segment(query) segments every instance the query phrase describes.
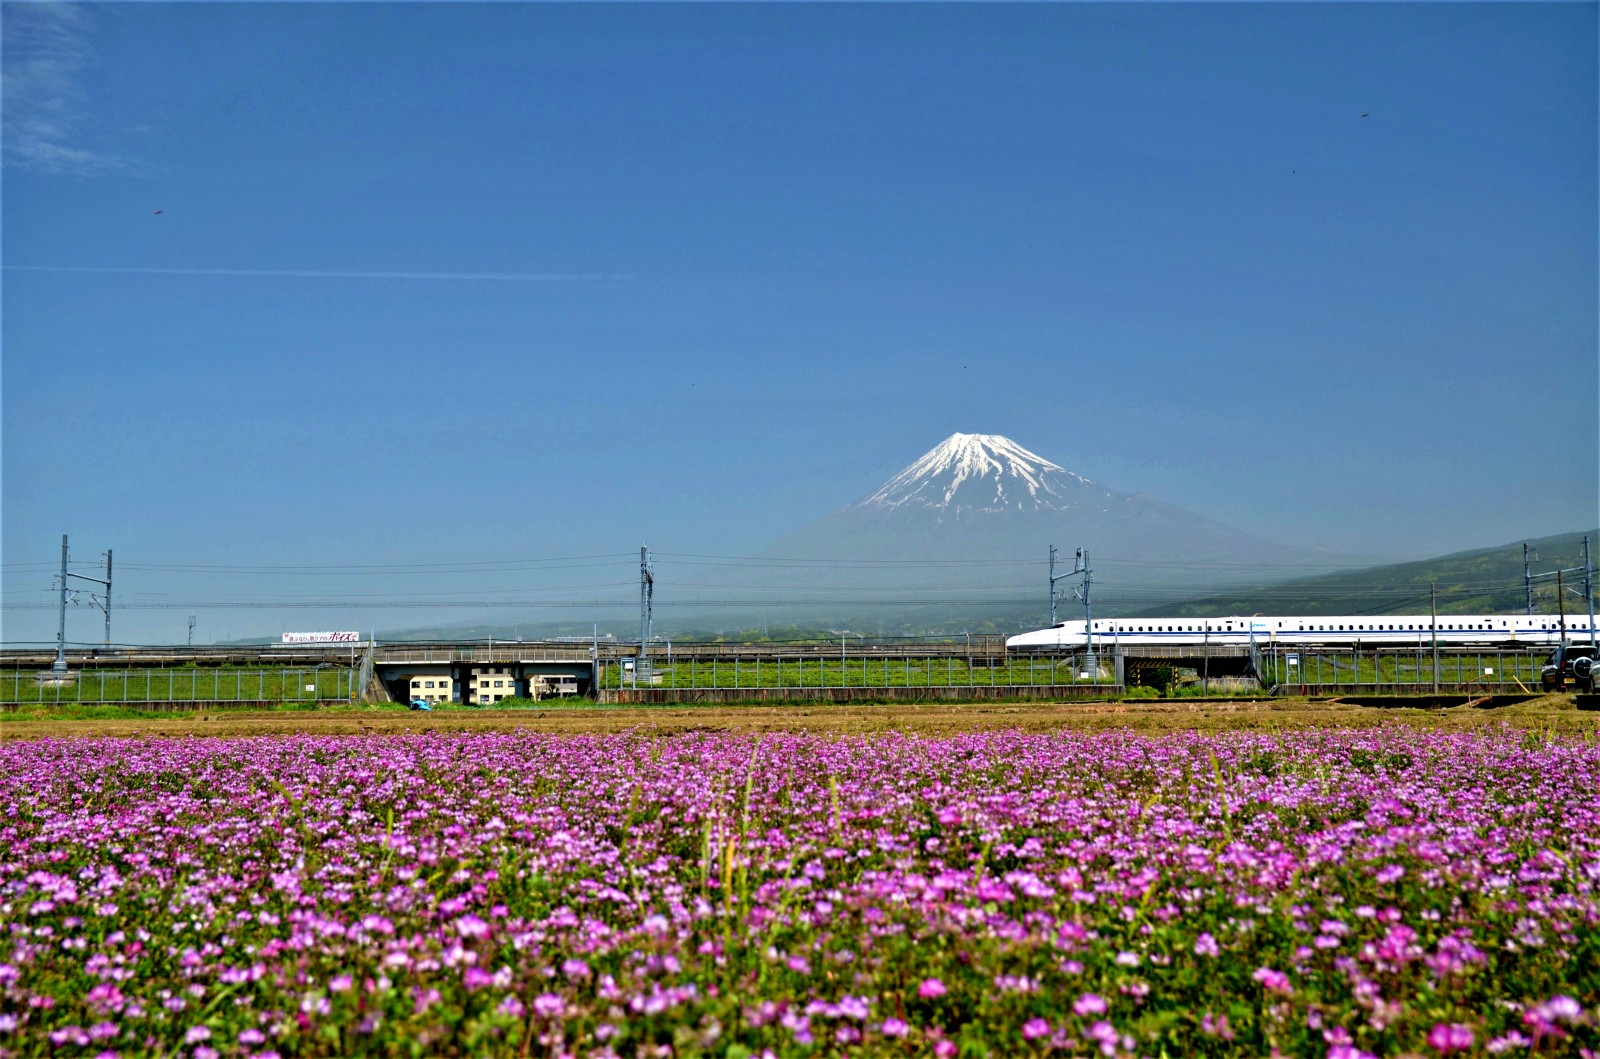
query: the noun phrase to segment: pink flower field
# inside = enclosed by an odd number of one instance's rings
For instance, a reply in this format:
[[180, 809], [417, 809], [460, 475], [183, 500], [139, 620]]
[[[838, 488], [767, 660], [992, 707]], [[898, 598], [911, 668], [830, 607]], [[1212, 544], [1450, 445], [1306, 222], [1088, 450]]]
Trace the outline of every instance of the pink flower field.
[[989, 733], [950, 737], [420, 735], [401, 737], [12, 741], [0, 747], [0, 1054], [11, 1056], [525, 1055], [529, 1056], [1596, 1055], [1600, 1039], [1600, 747], [1507, 728], [1460, 734], [1395, 727], [1381, 730], [1166, 736]]

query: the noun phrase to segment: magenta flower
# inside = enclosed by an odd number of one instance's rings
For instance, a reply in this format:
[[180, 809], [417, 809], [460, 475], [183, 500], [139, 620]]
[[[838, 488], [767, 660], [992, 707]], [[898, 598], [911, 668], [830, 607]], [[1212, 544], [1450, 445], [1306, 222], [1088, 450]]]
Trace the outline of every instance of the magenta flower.
[[1427, 1039], [1428, 1044], [1443, 1055], [1470, 1049], [1474, 1041], [1474, 1033], [1470, 1027], [1460, 1024], [1440, 1024], [1435, 1025], [1429, 1033]]
[[1252, 975], [1253, 980], [1259, 983], [1268, 991], [1288, 994], [1293, 992], [1288, 976], [1284, 973], [1271, 968], [1260, 967]]
[[1545, 1021], [1550, 1023], [1575, 1021], [1582, 1016], [1582, 1006], [1571, 997], [1564, 995], [1557, 995], [1534, 1008], [1532, 1012]]
[[[357, 1051], [448, 1050], [461, 1018], [496, 1022], [491, 1050], [558, 1056], [655, 1054], [663, 1029], [695, 1034], [691, 1050], [729, 1048], [726, 1014], [743, 1008], [739, 1037], [753, 1056], [900, 1047], [919, 1054], [1045, 1050], [1068, 1055], [1180, 1054], [1176, 1030], [1135, 1037], [1153, 1000], [1194, 1013], [1182, 1021], [1202, 1048], [1271, 1038], [1345, 1059], [1407, 1041], [1442, 1059], [1591, 1047], [1595, 1018], [1568, 953], [1600, 916], [1592, 869], [1600, 828], [1592, 797], [1600, 746], [1561, 736], [1384, 728], [1179, 734], [971, 732], [943, 736], [696, 733], [560, 736], [531, 731], [278, 739], [0, 739], [0, 904], [9, 910], [0, 973], [0, 1046], [16, 1055], [175, 1051], [176, 1059], [317, 1051], [337, 1006]], [[983, 1005], [987, 1020], [965, 1018], [955, 1036], [916, 1018], [951, 1006], [944, 996]], [[1207, 1010], [1244, 981], [1259, 991], [1226, 1018]], [[1443, 1011], [1477, 1011], [1470, 1024], [1442, 1023]], [[1420, 995], [1449, 997], [1450, 1009], [1411, 1001]], [[1425, 891], [1452, 895], [1448, 903], [1417, 903]]]
[[1108, 1010], [1107, 1002], [1099, 995], [1092, 993], [1087, 993], [1077, 998], [1073, 1005], [1073, 1011], [1080, 1017], [1103, 1014]]
[[475, 915], [468, 914], [457, 920], [455, 924], [455, 929], [462, 938], [476, 938], [485, 936], [489, 931], [489, 924]]

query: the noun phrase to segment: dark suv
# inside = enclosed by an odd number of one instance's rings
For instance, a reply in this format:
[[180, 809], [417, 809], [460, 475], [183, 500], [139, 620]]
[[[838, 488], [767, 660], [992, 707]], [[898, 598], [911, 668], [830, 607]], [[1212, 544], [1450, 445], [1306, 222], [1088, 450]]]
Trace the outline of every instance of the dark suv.
[[1594, 645], [1570, 644], [1561, 644], [1548, 659], [1541, 672], [1541, 686], [1546, 691], [1561, 690], [1570, 680], [1581, 691], [1593, 693], [1596, 682], [1597, 655]]

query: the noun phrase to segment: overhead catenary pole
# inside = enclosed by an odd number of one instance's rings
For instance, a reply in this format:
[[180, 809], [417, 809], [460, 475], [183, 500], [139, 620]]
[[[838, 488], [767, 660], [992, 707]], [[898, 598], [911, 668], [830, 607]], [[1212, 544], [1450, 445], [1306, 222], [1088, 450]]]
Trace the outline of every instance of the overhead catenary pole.
[[1057, 624], [1057, 609], [1055, 563], [1057, 548], [1051, 544], [1048, 549], [1049, 616], [1049, 623], [1052, 628]]
[[1091, 599], [1092, 572], [1090, 566], [1087, 549], [1078, 549], [1073, 574], [1082, 574], [1081, 586], [1076, 590], [1084, 605], [1086, 646], [1085, 663], [1089, 670], [1095, 674], [1097, 679], [1098, 672], [1093, 643]]
[[1530, 554], [1530, 548], [1525, 542], [1523, 548], [1526, 613], [1531, 616], [1533, 612], [1532, 578], [1530, 564], [1530, 559], [1538, 559], [1537, 551]]
[[1435, 581], [1430, 586], [1430, 626], [1432, 637], [1432, 667], [1433, 671], [1432, 690], [1436, 695], [1439, 690], [1439, 651], [1437, 621], [1437, 587]]
[[74, 573], [69, 575], [70, 577], [92, 582], [104, 586], [105, 592], [104, 597], [91, 594], [90, 598], [92, 605], [102, 610], [105, 620], [105, 643], [109, 647], [110, 639], [110, 598], [111, 554], [108, 550], [106, 576], [104, 580]]
[[1589, 537], [1585, 534], [1583, 541], [1585, 572], [1585, 594], [1588, 612], [1588, 623], [1591, 645], [1597, 641], [1595, 619], [1593, 580], [1593, 567], [1591, 559]]
[[1564, 644], [1567, 638], [1565, 620], [1565, 603], [1564, 599], [1563, 570], [1557, 569], [1557, 592], [1560, 635], [1560, 642]]
[[105, 586], [104, 598], [90, 597], [93, 604], [102, 609], [105, 615], [105, 643], [110, 644], [110, 615], [111, 551], [106, 552], [107, 566], [105, 580], [68, 572], [69, 558], [68, 535], [63, 534], [59, 580], [60, 595], [56, 657], [52, 666], [52, 675], [63, 680], [68, 672], [65, 654], [65, 615], [69, 592], [69, 581], [74, 578]]
[[111, 641], [111, 595], [112, 573], [112, 550], [108, 549], [105, 554], [106, 562], [106, 572], [104, 606], [104, 646], [109, 648]]
[[648, 546], [641, 546], [640, 571], [641, 609], [640, 646], [635, 668], [635, 685], [646, 662], [648, 642], [651, 630], [653, 598], [653, 576], [650, 565]]
[[67, 669], [65, 654], [65, 619], [68, 590], [68, 535], [63, 533], [61, 547], [61, 562], [59, 580], [59, 613], [57, 647], [56, 656], [52, 666], [53, 673], [58, 676], [65, 676]]

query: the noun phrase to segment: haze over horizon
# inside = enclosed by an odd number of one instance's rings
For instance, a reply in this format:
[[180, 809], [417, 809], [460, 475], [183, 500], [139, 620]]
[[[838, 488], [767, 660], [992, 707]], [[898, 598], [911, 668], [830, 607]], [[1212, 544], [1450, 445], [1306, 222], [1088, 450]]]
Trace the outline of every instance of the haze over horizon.
[[[7, 5], [3, 9], [5, 95], [0, 243], [3, 640], [53, 641], [50, 582], [64, 532], [84, 575], [115, 550], [118, 641], [182, 642], [191, 611], [202, 643], [297, 628], [395, 627], [471, 612], [465, 601], [626, 598], [642, 543], [687, 571], [761, 550], [868, 494], [952, 432], [999, 434], [1113, 491], [1147, 494], [1270, 541], [1401, 560], [1584, 529], [1600, 508], [1600, 369], [1597, 364], [1596, 8], [1592, 5]], [[69, 641], [97, 642], [100, 615], [81, 605], [69, 617]]]

